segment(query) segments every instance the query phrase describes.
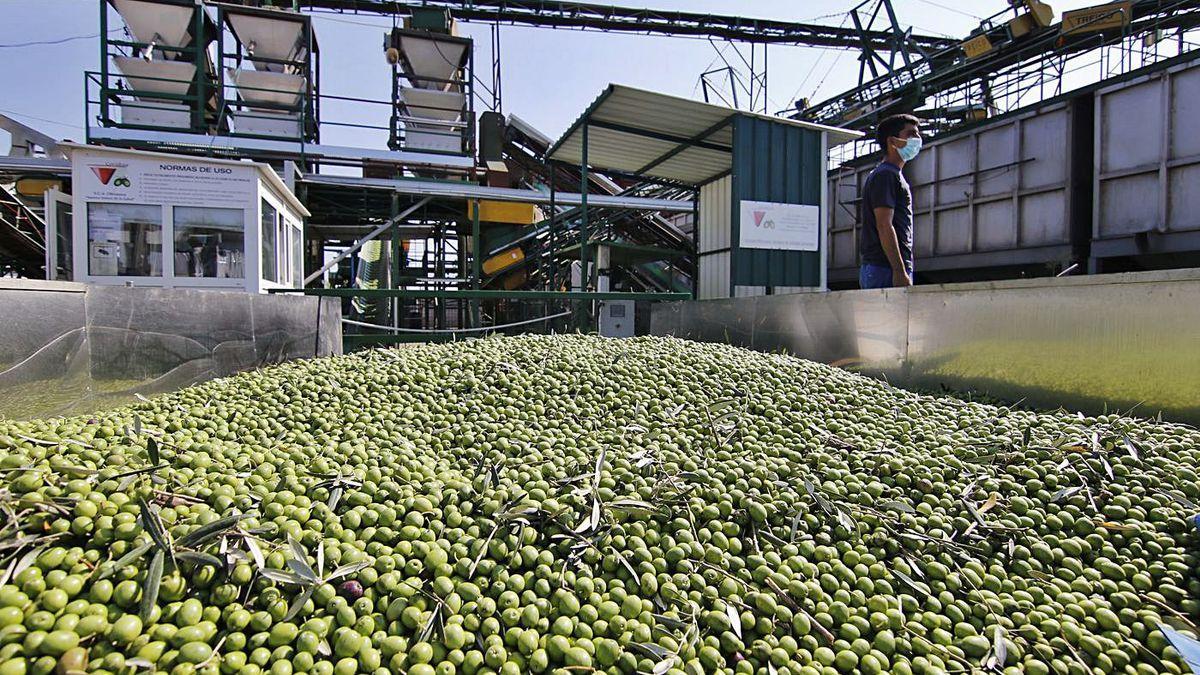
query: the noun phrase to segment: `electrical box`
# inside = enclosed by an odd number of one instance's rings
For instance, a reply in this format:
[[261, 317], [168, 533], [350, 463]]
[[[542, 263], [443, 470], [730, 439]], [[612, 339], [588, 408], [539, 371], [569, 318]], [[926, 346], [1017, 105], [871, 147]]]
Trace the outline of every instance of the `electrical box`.
[[501, 114], [493, 111], [487, 111], [479, 114], [479, 137], [480, 159], [487, 162], [502, 161], [506, 127], [505, 117]]
[[635, 337], [635, 302], [631, 300], [622, 300], [620, 301], [602, 301], [600, 308], [599, 332], [602, 337]]
[[457, 26], [449, 10], [431, 7], [418, 7], [412, 9], [412, 15], [404, 21], [406, 28], [417, 30], [424, 30], [436, 33], [454, 35], [458, 34]]

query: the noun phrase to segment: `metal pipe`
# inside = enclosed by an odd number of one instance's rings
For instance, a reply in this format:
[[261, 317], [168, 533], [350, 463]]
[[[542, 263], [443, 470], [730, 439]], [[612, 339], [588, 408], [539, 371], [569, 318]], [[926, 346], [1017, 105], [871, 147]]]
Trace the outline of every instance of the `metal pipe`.
[[571, 311], [566, 311], [555, 314], [511, 323], [493, 326], [486, 326], [458, 329], [407, 329], [363, 322], [343, 318], [342, 322], [346, 324], [392, 331], [396, 333], [431, 333], [436, 334], [480, 332], [498, 330], [553, 320], [570, 315]]
[[581, 129], [582, 137], [580, 172], [580, 208], [581, 214], [580, 237], [580, 290], [588, 290], [589, 280], [588, 267], [589, 263], [588, 248], [588, 242], [590, 235], [588, 227], [588, 186], [589, 124], [588, 120], [584, 118]]
[[376, 228], [370, 233], [342, 252], [315, 272], [304, 279], [304, 286], [321, 276], [326, 271], [333, 268], [344, 259], [357, 251], [364, 245], [430, 201], [432, 197], [426, 197], [421, 200], [400, 214], [390, 219]]
[[[481, 288], [482, 265], [481, 256], [482, 249], [479, 201], [472, 201], [472, 286], [476, 289]], [[474, 326], [478, 326], [480, 322], [480, 304], [478, 299], [473, 299], [471, 304], [472, 320]]]

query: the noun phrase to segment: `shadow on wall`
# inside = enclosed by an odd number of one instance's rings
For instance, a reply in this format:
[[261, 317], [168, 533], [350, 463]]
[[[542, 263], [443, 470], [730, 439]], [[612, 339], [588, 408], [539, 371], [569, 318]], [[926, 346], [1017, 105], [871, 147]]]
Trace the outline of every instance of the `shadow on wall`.
[[215, 378], [284, 361], [341, 353], [340, 311], [336, 299], [194, 290], [103, 287], [35, 281], [6, 281], [0, 288], [0, 313], [9, 319], [0, 323], [0, 416], [15, 418], [78, 414], [132, 402], [138, 397], [167, 392]]

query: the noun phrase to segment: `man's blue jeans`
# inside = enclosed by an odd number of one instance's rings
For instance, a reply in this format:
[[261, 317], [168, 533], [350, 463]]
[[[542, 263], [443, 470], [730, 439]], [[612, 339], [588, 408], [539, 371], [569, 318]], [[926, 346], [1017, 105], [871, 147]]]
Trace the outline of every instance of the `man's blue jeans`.
[[[881, 266], [870, 264], [863, 264], [860, 268], [859, 282], [862, 289], [872, 289], [889, 288], [893, 286], [892, 279], [892, 270], [890, 266]], [[907, 271], [911, 280], [913, 273], [912, 268], [908, 266]]]

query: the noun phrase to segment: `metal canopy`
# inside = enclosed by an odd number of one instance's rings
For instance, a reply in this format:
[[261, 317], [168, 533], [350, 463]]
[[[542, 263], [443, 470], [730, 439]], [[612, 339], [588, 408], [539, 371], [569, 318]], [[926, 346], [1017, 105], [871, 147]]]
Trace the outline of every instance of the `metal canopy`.
[[839, 128], [743, 111], [612, 83], [572, 125], [548, 152], [547, 158], [578, 165], [585, 161], [591, 167], [696, 185], [702, 184], [731, 170], [733, 137], [731, 122], [735, 116], [743, 115], [827, 133], [829, 147], [858, 138], [860, 133]]

